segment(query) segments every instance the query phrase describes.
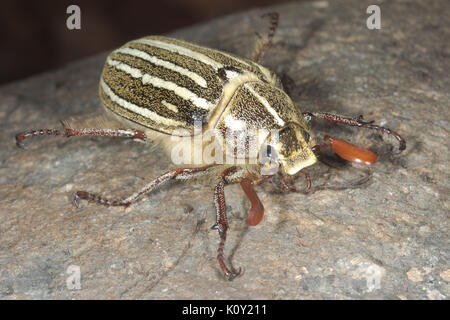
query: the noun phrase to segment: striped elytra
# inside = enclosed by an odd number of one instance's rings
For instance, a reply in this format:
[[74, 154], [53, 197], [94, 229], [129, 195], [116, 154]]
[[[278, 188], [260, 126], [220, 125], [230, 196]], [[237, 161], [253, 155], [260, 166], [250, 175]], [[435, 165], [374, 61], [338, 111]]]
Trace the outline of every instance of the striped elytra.
[[254, 75], [254, 80], [274, 84], [276, 79], [274, 74], [266, 68], [249, 60], [226, 53], [195, 45], [184, 41], [158, 36], [151, 36], [129, 42], [120, 48], [112, 52], [107, 59], [100, 81], [100, 95], [105, 106], [117, 114], [150, 128], [170, 134], [174, 129], [182, 127], [188, 129], [193, 127], [194, 121], [201, 118], [205, 124], [214, 112], [224, 94], [224, 87], [232, 78], [245, 74]]
[[[121, 117], [162, 134], [193, 136], [196, 124], [201, 123], [203, 130], [215, 129], [225, 138], [227, 130], [239, 130], [243, 125], [248, 130], [283, 130], [283, 139], [277, 147], [284, 170], [289, 174], [294, 174], [303, 168], [314, 163], [316, 159], [311, 149], [315, 142], [310, 136], [308, 126], [303, 117], [302, 113], [283, 90], [280, 81], [274, 72], [251, 60], [217, 50], [208, 48], [177, 39], [159, 36], [149, 36], [126, 43], [108, 56], [101, 76], [99, 90], [101, 99], [105, 108]], [[227, 154], [232, 153], [237, 158], [236, 150], [223, 150]], [[307, 132], [308, 142], [302, 133]], [[260, 144], [265, 143], [262, 137]], [[184, 129], [181, 134], [179, 129]]]

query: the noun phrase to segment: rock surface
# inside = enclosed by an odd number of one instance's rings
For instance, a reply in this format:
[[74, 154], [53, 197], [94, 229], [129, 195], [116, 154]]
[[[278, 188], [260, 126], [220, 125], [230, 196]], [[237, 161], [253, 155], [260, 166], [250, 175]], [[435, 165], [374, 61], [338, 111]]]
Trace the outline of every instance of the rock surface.
[[[211, 186], [200, 184], [173, 184], [145, 197], [130, 208], [108, 208], [84, 203], [81, 210], [71, 205], [75, 190], [86, 190], [126, 196], [171, 166], [166, 158], [146, 145], [119, 139], [34, 139], [23, 151], [14, 146], [14, 135], [28, 128], [58, 127], [60, 120], [99, 110], [97, 85], [105, 54], [72, 64], [62, 69], [0, 87], [0, 297], [4, 299], [112, 299], [446, 299], [450, 298], [449, 229], [449, 137], [450, 3], [446, 1], [381, 1], [381, 30], [368, 30], [366, 9], [373, 1], [350, 0], [306, 2], [239, 13], [173, 33], [177, 37], [242, 55], [250, 53], [255, 40], [255, 31], [264, 34], [268, 20], [260, 17], [263, 12], [278, 11], [281, 19], [273, 44], [264, 57], [264, 64], [280, 74], [287, 73], [297, 84], [290, 96], [302, 110], [325, 111], [356, 116], [361, 114], [401, 133], [407, 139], [407, 150], [399, 155], [393, 154], [397, 145], [393, 139], [371, 132], [314, 122], [313, 127], [318, 138], [328, 133], [378, 152], [381, 160], [369, 169], [347, 164], [330, 167], [320, 163], [309, 169], [314, 185], [348, 185], [344, 190], [322, 190], [309, 194], [286, 194], [279, 191], [276, 181], [263, 184], [256, 189], [267, 210], [264, 219], [257, 227], [245, 227], [245, 219], [249, 205], [238, 185], [226, 188], [230, 227], [226, 253], [236, 267], [243, 266], [246, 272], [231, 283], [222, 279], [216, 259], [217, 231], [209, 229], [215, 219]], [[67, 280], [80, 267], [81, 290], [68, 289]], [[370, 181], [350, 189], [350, 183], [369, 174]], [[300, 175], [295, 184], [305, 183]]]

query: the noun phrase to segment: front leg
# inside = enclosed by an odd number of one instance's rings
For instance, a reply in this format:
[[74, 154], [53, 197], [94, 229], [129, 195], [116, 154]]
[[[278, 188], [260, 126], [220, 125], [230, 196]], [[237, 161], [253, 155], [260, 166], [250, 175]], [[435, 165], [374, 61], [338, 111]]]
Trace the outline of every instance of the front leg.
[[373, 124], [373, 121], [367, 122], [362, 120], [362, 115], [358, 118], [354, 118], [338, 115], [328, 113], [316, 112], [303, 112], [303, 116], [307, 122], [313, 117], [323, 119], [328, 121], [345, 125], [371, 129], [383, 132], [384, 133], [389, 134], [393, 136], [398, 140], [399, 144], [399, 150], [402, 151], [406, 149], [406, 142], [403, 137], [402, 137], [396, 132], [388, 128], [381, 126]]

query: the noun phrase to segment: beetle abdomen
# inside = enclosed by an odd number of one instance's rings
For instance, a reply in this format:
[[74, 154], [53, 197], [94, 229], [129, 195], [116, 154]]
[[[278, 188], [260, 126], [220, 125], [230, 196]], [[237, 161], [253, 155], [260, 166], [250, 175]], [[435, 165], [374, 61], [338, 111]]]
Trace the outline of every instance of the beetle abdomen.
[[165, 37], [151, 36], [129, 42], [109, 55], [105, 64], [100, 81], [100, 96], [105, 107], [118, 115], [151, 129], [171, 135], [177, 129], [186, 129], [192, 133], [194, 129], [194, 124], [196, 120], [206, 124], [225, 95], [227, 81], [244, 74], [252, 74], [258, 79], [265, 82], [273, 83], [275, 79], [274, 74], [264, 67], [250, 60], [238, 57], [231, 54], [188, 43], [183, 41]]

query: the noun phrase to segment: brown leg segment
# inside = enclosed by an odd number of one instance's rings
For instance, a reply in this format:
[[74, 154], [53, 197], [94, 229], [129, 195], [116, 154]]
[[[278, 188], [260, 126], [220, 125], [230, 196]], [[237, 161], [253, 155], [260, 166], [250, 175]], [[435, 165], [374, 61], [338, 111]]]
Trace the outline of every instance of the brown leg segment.
[[217, 253], [217, 258], [222, 271], [225, 276], [229, 281], [233, 279], [240, 274], [240, 270], [237, 272], [231, 271], [226, 265], [224, 261], [224, 250], [226, 239], [226, 235], [228, 227], [226, 212], [226, 207], [224, 189], [225, 182], [222, 179], [216, 186], [214, 190], [214, 202], [216, 207], [217, 217], [216, 224], [212, 227], [218, 230], [220, 238], [220, 242]]
[[311, 184], [312, 186], [310, 175], [306, 172], [302, 172], [305, 176], [307, 184], [306, 185], [305, 189], [301, 191], [297, 190], [294, 186], [290, 185], [287, 184], [284, 177], [280, 177], [280, 179], [285, 190], [296, 193], [302, 192], [303, 193], [307, 193], [311, 188]]
[[281, 78], [280, 78], [283, 89], [289, 96], [291, 95], [296, 86], [296, 84], [294, 80], [288, 75], [285, 73], [283, 74], [282, 74]]
[[223, 171], [221, 178], [214, 190], [214, 202], [216, 209], [216, 224], [211, 228], [219, 230], [220, 242], [217, 253], [218, 253], [217, 258], [222, 271], [226, 278], [230, 281], [241, 274], [241, 268], [237, 271], [231, 270], [226, 266], [224, 256], [224, 250], [226, 239], [226, 235], [228, 227], [224, 189], [226, 184], [238, 182], [245, 178], [246, 172], [242, 169], [235, 167], [230, 167]]
[[399, 150], [402, 151], [406, 149], [406, 141], [396, 132], [388, 128], [376, 125], [373, 124], [373, 121], [369, 122], [362, 121], [362, 117], [358, 118], [354, 118], [337, 115], [328, 113], [314, 112], [304, 112], [303, 115], [307, 122], [310, 118], [314, 117], [326, 120], [332, 122], [350, 126], [372, 129], [385, 133], [389, 134], [393, 136], [398, 140], [399, 144]]
[[212, 165], [203, 167], [195, 168], [181, 168], [169, 171], [165, 173], [153, 180], [138, 191], [125, 199], [121, 200], [111, 200], [103, 197], [97, 194], [90, 193], [85, 191], [77, 191], [74, 198], [74, 203], [76, 207], [79, 207], [79, 200], [82, 199], [87, 200], [90, 202], [96, 202], [105, 206], [123, 206], [127, 207], [133, 203], [141, 196], [153, 190], [159, 186], [172, 179], [176, 179], [185, 180], [196, 177], [206, 174], [208, 169], [212, 167]]
[[272, 178], [275, 175], [264, 175], [261, 177], [256, 179], [251, 182], [253, 186], [259, 185], [261, 183], [268, 179]]
[[145, 141], [146, 137], [144, 133], [140, 131], [132, 129], [106, 129], [84, 128], [79, 129], [65, 128], [64, 130], [54, 129], [39, 129], [27, 131], [16, 135], [16, 144], [19, 148], [23, 148], [23, 140], [34, 137], [41, 136], [62, 136], [66, 137], [79, 136], [98, 136], [121, 137], [139, 139]]
[[256, 62], [260, 62], [264, 54], [268, 48], [272, 45], [272, 41], [275, 34], [275, 32], [278, 26], [279, 18], [279, 14], [275, 12], [274, 12], [263, 14], [262, 17], [266, 17], [267, 16], [271, 18], [269, 31], [267, 35], [267, 40], [263, 40], [260, 34], [256, 33], [259, 39], [253, 52], [251, 59]]

